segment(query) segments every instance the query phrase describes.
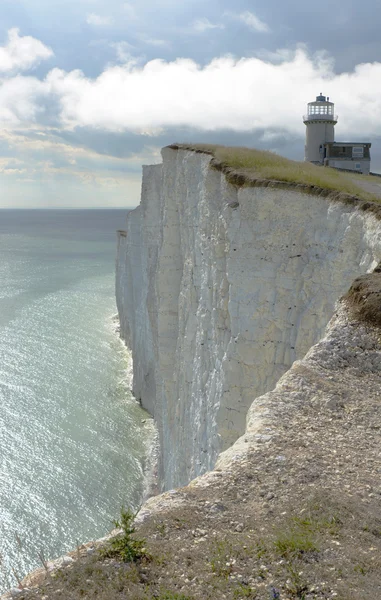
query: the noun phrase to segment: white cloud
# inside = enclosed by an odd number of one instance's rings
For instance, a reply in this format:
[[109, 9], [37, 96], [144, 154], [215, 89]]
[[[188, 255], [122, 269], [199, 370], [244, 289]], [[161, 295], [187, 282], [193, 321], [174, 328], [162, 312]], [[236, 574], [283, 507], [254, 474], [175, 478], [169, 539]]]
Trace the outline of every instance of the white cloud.
[[38, 117], [44, 110], [44, 100], [46, 101], [49, 95], [49, 89], [46, 83], [40, 81], [34, 77], [28, 77], [19, 75], [2, 81], [0, 87], [0, 123], [14, 126], [24, 122], [36, 122]]
[[20, 36], [18, 28], [13, 28], [8, 31], [8, 37], [7, 44], [0, 48], [0, 72], [6, 73], [17, 70], [22, 71], [27, 70], [35, 66], [43, 60], [45, 60], [53, 56], [53, 51], [38, 40], [30, 36]]
[[[275, 51], [271, 51], [264, 49], [255, 52], [255, 55], [259, 58], [274, 63], [280, 63], [288, 61], [292, 61], [293, 57], [295, 53], [295, 50], [287, 49], [279, 49]], [[298, 47], [307, 51], [306, 46], [301, 43]]]
[[231, 57], [218, 58], [203, 67], [188, 59], [178, 59], [172, 62], [153, 60], [141, 67], [131, 64], [109, 67], [96, 79], [87, 79], [81, 71], [65, 72], [56, 68], [48, 75], [47, 84], [60, 101], [62, 109], [61, 117], [65, 127], [83, 126], [115, 131], [128, 130], [138, 132], [170, 127], [192, 127], [204, 130], [230, 129], [243, 132], [259, 128], [282, 129], [300, 135], [305, 130], [301, 118], [307, 104], [322, 90], [337, 102], [341, 114], [340, 127], [341, 135], [347, 131], [361, 131], [362, 135], [381, 134], [381, 63], [359, 65], [354, 72], [335, 74], [332, 63], [324, 53], [311, 57], [300, 47], [292, 57], [276, 64], [256, 58], [235, 59]]
[[381, 135], [381, 63], [361, 64], [352, 72], [336, 74], [332, 60], [324, 52], [310, 57], [304, 48], [298, 48], [292, 56], [287, 53], [278, 53], [276, 63], [258, 58], [235, 59], [231, 57], [216, 58], [204, 67], [189, 59], [180, 59], [170, 62], [156, 59], [142, 65], [133, 61], [117, 66], [108, 66], [101, 75], [94, 79], [88, 78], [79, 70], [67, 72], [54, 68], [42, 82], [33, 77], [18, 76], [6, 80], [0, 88], [0, 121], [11, 126], [20, 123], [39, 122], [44, 106], [58, 104], [60, 122], [65, 129], [80, 126], [110, 131], [129, 131], [152, 134], [169, 127], [187, 127], [208, 130], [228, 129], [243, 132], [259, 129], [288, 132], [293, 135], [304, 135], [302, 117], [307, 105], [321, 90], [335, 101], [340, 117], [336, 136], [341, 139], [358, 134], [365, 138]]
[[171, 45], [168, 41], [160, 39], [152, 38], [148, 36], [144, 35], [137, 35], [138, 39], [145, 44], [157, 47], [167, 47]]
[[251, 29], [255, 31], [265, 33], [270, 31], [268, 25], [262, 21], [254, 14], [246, 10], [237, 17], [242, 21]]
[[124, 3], [122, 6], [123, 11], [127, 17], [131, 19], [135, 19], [137, 18], [136, 11], [133, 5], [129, 3]]
[[132, 61], [136, 62], [136, 60], [132, 54], [132, 52], [135, 48], [133, 45], [125, 41], [119, 41], [121, 42], [111, 43], [111, 47], [115, 49], [118, 61], [124, 63]]
[[267, 33], [271, 31], [268, 25], [260, 19], [253, 13], [249, 11], [245, 11], [241, 13], [234, 13], [229, 11], [224, 13], [224, 15], [240, 21], [244, 23], [248, 27], [252, 30], [261, 33]]
[[217, 23], [215, 24], [209, 21], [209, 19], [205, 18], [201, 18], [196, 20], [193, 23], [193, 29], [197, 32], [202, 33], [209, 30], [218, 29], [223, 29], [226, 27], [222, 24]]
[[91, 13], [87, 15], [86, 22], [91, 25], [96, 26], [107, 26], [112, 25], [113, 21], [112, 17], [106, 16], [101, 16], [94, 13]]

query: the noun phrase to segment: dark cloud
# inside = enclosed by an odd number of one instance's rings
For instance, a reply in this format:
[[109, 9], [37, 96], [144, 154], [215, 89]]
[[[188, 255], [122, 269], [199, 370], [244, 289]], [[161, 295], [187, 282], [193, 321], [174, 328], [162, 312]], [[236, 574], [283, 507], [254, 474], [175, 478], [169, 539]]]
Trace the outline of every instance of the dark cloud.
[[[102, 155], [120, 158], [128, 158], [133, 155], [143, 153], [146, 147], [156, 147], [160, 148], [175, 142], [211, 143], [216, 144], [253, 147], [264, 149], [275, 149], [280, 152], [287, 154], [292, 158], [302, 160], [304, 150], [303, 139], [283, 131], [271, 131], [262, 129], [245, 133], [238, 133], [230, 130], [210, 131], [204, 131], [188, 128], [171, 128], [155, 136], [145, 136], [128, 132], [121, 133], [107, 132], [85, 128], [77, 128], [73, 131], [62, 131], [58, 129], [52, 129], [48, 130], [50, 134], [72, 146], [90, 149]], [[38, 139], [38, 134], [29, 134]]]
[[[260, 129], [245, 133], [241, 133], [229, 130], [211, 131], [204, 131], [188, 128], [171, 128], [156, 136], [144, 136], [128, 132], [115, 133], [85, 128], [77, 128], [72, 131], [64, 131], [57, 129], [47, 129], [46, 133], [53, 139], [60, 140], [71, 146], [90, 150], [104, 156], [126, 159], [136, 155], [141, 155], [143, 162], [146, 148], [160, 148], [176, 142], [183, 143], [207, 143], [231, 146], [242, 146], [274, 151], [293, 160], [304, 160], [304, 136], [293, 135], [286, 131], [271, 129]], [[375, 136], [372, 140], [372, 170], [381, 172], [381, 136]], [[19, 131], [20, 134], [36, 140], [40, 139], [38, 132]], [[352, 141], [360, 140], [362, 134], [350, 136]], [[135, 172], [140, 170], [140, 164], [128, 169]], [[4, 150], [8, 154], [1, 154], [3, 150], [0, 144], [0, 155], [8, 156], [10, 151]], [[338, 135], [337, 140], [342, 141], [349, 141], [342, 136]]]

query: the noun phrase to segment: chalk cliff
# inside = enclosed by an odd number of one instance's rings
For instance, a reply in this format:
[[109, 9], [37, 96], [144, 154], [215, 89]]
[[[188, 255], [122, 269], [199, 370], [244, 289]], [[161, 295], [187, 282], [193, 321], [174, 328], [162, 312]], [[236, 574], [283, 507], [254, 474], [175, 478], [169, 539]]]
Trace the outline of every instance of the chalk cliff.
[[[278, 185], [260, 180], [247, 186], [232, 185], [208, 154], [172, 147], [162, 150], [163, 164], [144, 167], [141, 205], [128, 214], [125, 231], [119, 232], [116, 293], [122, 336], [132, 351], [134, 368], [133, 393], [155, 417], [159, 429], [160, 447], [159, 475], [163, 490], [176, 487], [213, 468], [220, 452], [226, 450], [244, 433], [247, 414], [255, 399], [272, 390], [281, 376], [321, 338], [337, 301], [357, 276], [372, 271], [381, 259], [381, 222], [372, 212], [345, 197], [299, 186]], [[253, 431], [258, 413], [250, 409], [250, 426]]]

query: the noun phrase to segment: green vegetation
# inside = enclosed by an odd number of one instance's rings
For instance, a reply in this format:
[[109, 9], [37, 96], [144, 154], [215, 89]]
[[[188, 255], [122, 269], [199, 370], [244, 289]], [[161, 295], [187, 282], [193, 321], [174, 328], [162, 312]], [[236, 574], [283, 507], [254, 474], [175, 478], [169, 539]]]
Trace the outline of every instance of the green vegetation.
[[[293, 161], [272, 152], [246, 148], [199, 144], [179, 145], [178, 148], [188, 148], [197, 151], [212, 154], [221, 166], [223, 170], [232, 169], [238, 174], [244, 176], [240, 184], [250, 186], [253, 179], [273, 180], [297, 185], [301, 184], [356, 196], [361, 199], [379, 203], [381, 199], [375, 195], [365, 190], [357, 184], [361, 176], [336, 170], [331, 168], [317, 166], [310, 163]], [[374, 183], [376, 178], [366, 177], [366, 181]], [[227, 173], [227, 178], [233, 182], [238, 183]]]
[[318, 502], [311, 504], [308, 510], [301, 516], [292, 516], [276, 529], [273, 545], [275, 552], [282, 560], [282, 567], [287, 577], [287, 591], [294, 598], [304, 599], [310, 586], [305, 573], [305, 566], [320, 561], [320, 546], [325, 546], [328, 538], [337, 537], [342, 526], [342, 522], [335, 507], [326, 508]]
[[102, 551], [105, 557], [118, 557], [125, 562], [134, 562], [146, 556], [144, 545], [144, 540], [137, 540], [132, 537], [136, 530], [132, 524], [135, 516], [131, 511], [127, 510], [127, 511], [122, 508], [120, 521], [115, 519], [114, 523], [115, 527], [122, 529], [122, 533], [110, 540], [110, 545]]
[[234, 600], [236, 599], [238, 600], [246, 598], [253, 600], [258, 597], [257, 591], [251, 588], [250, 586], [242, 584], [238, 584], [238, 586], [234, 591], [233, 596]]
[[311, 514], [303, 517], [293, 517], [284, 529], [278, 531], [274, 542], [275, 550], [284, 558], [293, 558], [295, 557], [302, 558], [306, 553], [319, 552], [318, 543], [319, 535], [326, 533], [333, 536], [337, 535], [340, 527], [340, 522], [336, 516], [324, 516]]
[[222, 540], [216, 540], [213, 542], [210, 559], [210, 563], [212, 572], [218, 577], [228, 578], [232, 571], [231, 554], [232, 556], [232, 547], [231, 543], [224, 539]]
[[304, 531], [296, 528], [280, 533], [274, 543], [277, 551], [282, 557], [289, 557], [296, 556], [300, 557], [306, 553], [318, 551], [314, 536], [311, 531]]
[[232, 569], [226, 567], [226, 562], [228, 556], [225, 549], [225, 545], [221, 542], [216, 543], [214, 547], [210, 559], [211, 569], [214, 574], [218, 576], [228, 577]]
[[192, 598], [183, 594], [174, 593], [172, 592], [166, 591], [161, 593], [159, 594], [161, 595], [157, 596], [157, 600], [192, 600]]

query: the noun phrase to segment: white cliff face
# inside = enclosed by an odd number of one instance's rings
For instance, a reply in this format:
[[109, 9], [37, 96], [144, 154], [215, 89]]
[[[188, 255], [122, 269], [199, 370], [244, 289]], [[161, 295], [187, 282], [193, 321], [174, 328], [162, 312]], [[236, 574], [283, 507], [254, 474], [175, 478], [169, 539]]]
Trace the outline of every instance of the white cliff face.
[[222, 173], [209, 167], [211, 156], [184, 150], [163, 149], [163, 165], [144, 168], [141, 206], [128, 214], [126, 233], [120, 233], [117, 263], [117, 301], [123, 337], [132, 350], [134, 365], [134, 394], [155, 417], [160, 436], [160, 476], [164, 490], [181, 485], [214, 466], [219, 453], [229, 447], [244, 432], [248, 410], [255, 399], [273, 388], [281, 376], [319, 340], [334, 310], [335, 303], [358, 275], [372, 270], [381, 259], [381, 222], [371, 214], [342, 203], [292, 190], [263, 187], [237, 188], [228, 183]]
[[[133, 391], [135, 396], [152, 415], [157, 416], [158, 403], [155, 402], [156, 396], [155, 355], [154, 344], [158, 334], [153, 334], [152, 320], [156, 322], [154, 301], [155, 297], [154, 285], [157, 268], [157, 257], [161, 236], [160, 202], [161, 192], [161, 165], [144, 167], [143, 174], [142, 199], [140, 206], [128, 215], [126, 231], [118, 231], [118, 246], [116, 268], [116, 298], [122, 337], [133, 351]], [[150, 303], [147, 302], [148, 296], [152, 299]]]

